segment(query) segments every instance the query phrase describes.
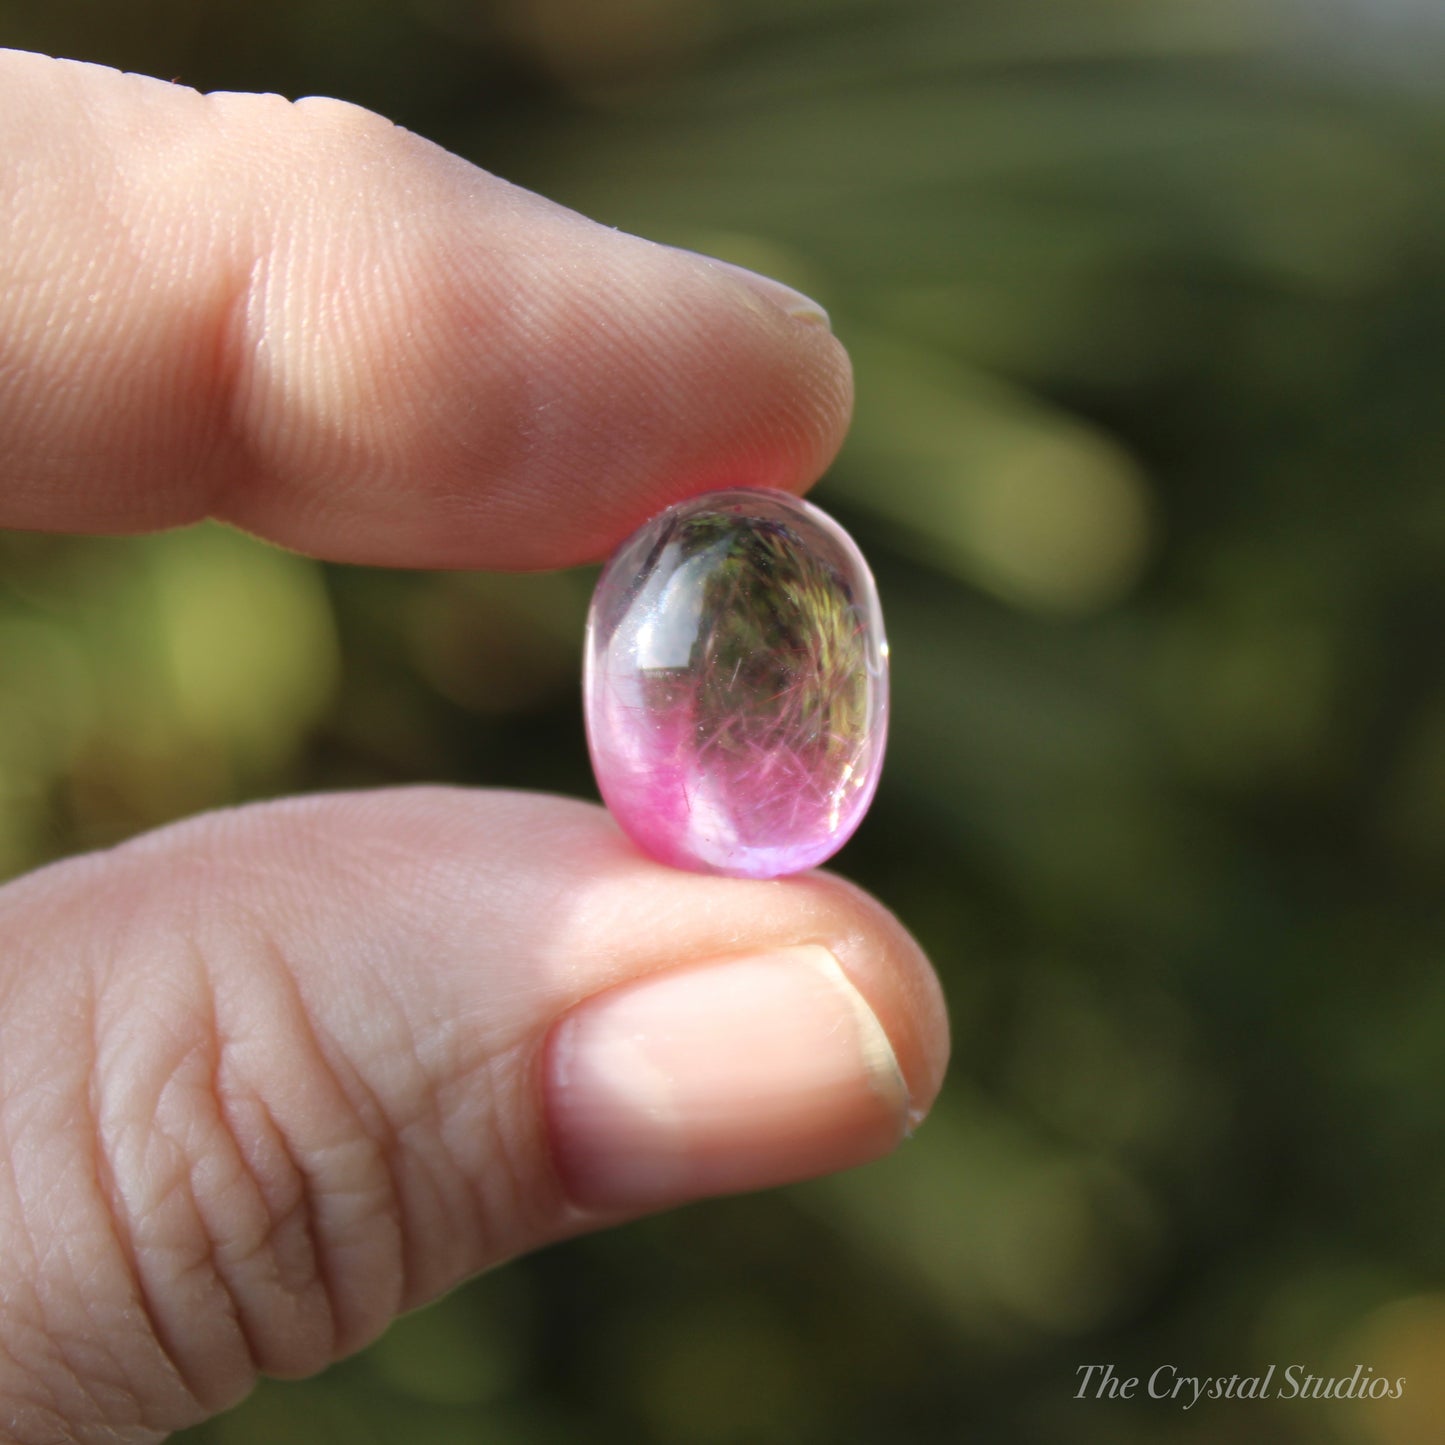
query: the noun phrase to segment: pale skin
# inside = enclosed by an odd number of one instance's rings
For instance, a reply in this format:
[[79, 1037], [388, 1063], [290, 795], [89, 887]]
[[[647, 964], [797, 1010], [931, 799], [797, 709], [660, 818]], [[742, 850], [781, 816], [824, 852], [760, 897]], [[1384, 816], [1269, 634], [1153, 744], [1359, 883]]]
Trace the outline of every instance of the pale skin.
[[[639, 854], [598, 807], [539, 795], [431, 788], [320, 797], [212, 814], [15, 881], [0, 896], [0, 1443], [152, 1441], [241, 1399], [260, 1372], [291, 1377], [315, 1372], [461, 1279], [544, 1243], [696, 1198], [776, 1185], [880, 1157], [928, 1110], [949, 1048], [941, 997], [926, 959], [882, 905], [826, 872], [756, 883], [672, 871]], [[217, 518], [314, 557], [420, 568], [552, 568], [601, 557], [661, 506], [719, 484], [807, 489], [839, 448], [853, 395], [847, 355], [803, 297], [692, 256], [611, 231], [509, 185], [360, 109], [337, 101], [215, 94], [43, 57], [0, 51], [0, 527], [128, 534]]]

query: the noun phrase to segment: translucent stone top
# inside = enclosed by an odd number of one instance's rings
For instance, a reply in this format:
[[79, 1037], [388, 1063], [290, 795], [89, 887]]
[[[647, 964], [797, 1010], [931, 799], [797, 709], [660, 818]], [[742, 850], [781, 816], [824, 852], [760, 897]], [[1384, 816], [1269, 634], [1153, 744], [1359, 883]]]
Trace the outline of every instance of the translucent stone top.
[[678, 504], [652, 519], [620, 547], [601, 574], [589, 614], [583, 699], [593, 764], [601, 793], [619, 823], [642, 849], [673, 866], [756, 878], [779, 876], [815, 866], [830, 856], [852, 835], [876, 791], [885, 748], [888, 710], [888, 654], [876, 589], [862, 554], [841, 527], [815, 506], [780, 492], [741, 489], [715, 492]]

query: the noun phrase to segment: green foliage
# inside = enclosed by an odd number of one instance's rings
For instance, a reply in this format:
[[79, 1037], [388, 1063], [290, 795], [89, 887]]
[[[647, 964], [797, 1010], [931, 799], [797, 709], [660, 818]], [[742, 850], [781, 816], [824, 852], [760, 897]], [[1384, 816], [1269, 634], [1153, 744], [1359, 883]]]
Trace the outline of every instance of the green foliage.
[[[1428, 7], [1254, 0], [785, 0], [415, 0], [30, 5], [0, 2], [0, 39], [219, 87], [344, 94], [606, 222], [764, 268], [819, 296], [857, 359], [858, 426], [818, 499], [848, 522], [879, 574], [896, 676], [892, 757], [875, 810], [839, 863], [904, 916], [936, 959], [953, 1007], [956, 1064], [935, 1118], [892, 1161], [775, 1196], [716, 1203], [550, 1251], [467, 1287], [318, 1382], [270, 1386], [192, 1441], [627, 1442], [1254, 1442], [1419, 1445], [1438, 1438], [1445, 1343], [1445, 973], [1445, 486], [1445, 218], [1441, 32]], [[590, 793], [575, 684], [588, 577], [463, 578], [326, 569], [209, 528], [135, 543], [7, 538], [0, 553], [0, 863], [10, 872], [201, 807], [289, 790], [434, 778]], [[1289, 1363], [1346, 1375], [1359, 1360], [1412, 1380], [1403, 1405], [1116, 1406], [1073, 1399], [1079, 1364], [1229, 1374]]]

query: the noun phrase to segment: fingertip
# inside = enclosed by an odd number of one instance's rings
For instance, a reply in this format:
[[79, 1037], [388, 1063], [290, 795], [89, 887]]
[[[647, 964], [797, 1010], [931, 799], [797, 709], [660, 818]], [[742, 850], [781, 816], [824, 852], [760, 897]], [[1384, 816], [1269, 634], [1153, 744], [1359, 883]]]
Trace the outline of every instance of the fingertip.
[[703, 1197], [766, 1188], [870, 1161], [894, 1147], [906, 1123], [907, 1095], [893, 1052], [875, 1015], [826, 949], [815, 944], [667, 970], [590, 998], [561, 1022], [552, 1035], [547, 1068], [548, 1113], [554, 1155], [571, 1198], [584, 1207], [640, 1212]]
[[0, 108], [11, 166], [0, 165], [0, 196], [26, 185], [26, 202], [0, 259], [0, 334], [14, 360], [0, 394], [7, 472], [0, 523], [48, 529], [126, 531], [189, 522], [208, 511], [290, 547], [343, 561], [406, 566], [544, 568], [594, 559], [666, 504], [716, 485], [806, 489], [833, 459], [848, 424], [853, 389], [847, 355], [809, 303], [774, 283], [609, 229], [497, 179], [365, 110], [341, 101], [195, 92], [99, 68], [0, 53]]

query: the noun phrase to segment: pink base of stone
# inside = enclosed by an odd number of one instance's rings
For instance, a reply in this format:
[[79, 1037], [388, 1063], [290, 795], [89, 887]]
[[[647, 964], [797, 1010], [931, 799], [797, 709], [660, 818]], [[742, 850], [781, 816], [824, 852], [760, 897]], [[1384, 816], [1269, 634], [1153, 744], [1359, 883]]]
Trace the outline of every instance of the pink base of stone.
[[621, 827], [650, 855], [673, 866], [749, 878], [769, 878], [809, 869], [825, 861], [851, 836], [870, 804], [878, 783], [888, 729], [888, 659], [877, 596], [866, 564], [848, 535], [819, 509], [783, 493], [738, 490], [693, 499], [660, 514], [622, 545], [599, 579], [589, 619], [584, 689], [589, 742], [599, 789]]
[[839, 849], [860, 823], [876, 790], [879, 769], [871, 765], [871, 749], [883, 747], [884, 737], [876, 733], [845, 768], [846, 779], [831, 788], [820, 786], [819, 774], [799, 753], [782, 747], [761, 751], [750, 760], [716, 759], [688, 748], [693, 728], [690, 711], [681, 706], [670, 719], [653, 716], [647, 724], [651, 743], [642, 758], [634, 740], [635, 716], [618, 728], [615, 717], [600, 717], [589, 732], [603, 799], [623, 829], [650, 855], [673, 866], [755, 879], [782, 876], [818, 866]]

